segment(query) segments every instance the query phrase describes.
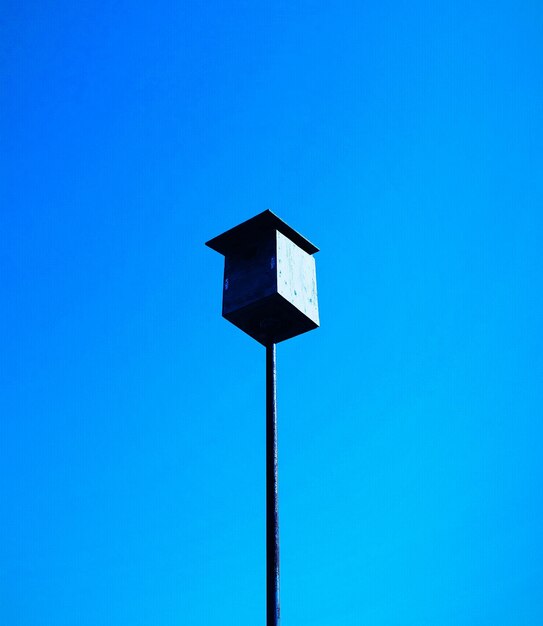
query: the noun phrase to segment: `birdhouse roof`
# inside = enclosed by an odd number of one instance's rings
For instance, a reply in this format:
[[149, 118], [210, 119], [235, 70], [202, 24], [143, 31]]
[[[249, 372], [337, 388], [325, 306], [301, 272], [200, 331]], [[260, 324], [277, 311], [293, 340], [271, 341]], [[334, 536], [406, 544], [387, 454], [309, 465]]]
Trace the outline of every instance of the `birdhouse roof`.
[[257, 241], [276, 230], [280, 232], [309, 254], [314, 254], [320, 250], [295, 230], [289, 226], [270, 210], [265, 211], [223, 233], [207, 242], [206, 245], [216, 251], [226, 256], [253, 244]]

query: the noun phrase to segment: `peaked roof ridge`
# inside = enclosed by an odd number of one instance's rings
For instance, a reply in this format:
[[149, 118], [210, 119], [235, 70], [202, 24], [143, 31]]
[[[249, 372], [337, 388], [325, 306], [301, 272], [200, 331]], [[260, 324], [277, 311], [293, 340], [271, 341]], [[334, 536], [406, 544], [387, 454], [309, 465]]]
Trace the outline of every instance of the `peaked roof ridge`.
[[317, 247], [278, 217], [275, 213], [268, 209], [262, 212], [206, 242], [207, 246], [224, 255], [243, 248], [252, 245], [253, 241], [270, 231], [277, 230], [290, 239], [303, 250], [312, 255], [320, 250]]

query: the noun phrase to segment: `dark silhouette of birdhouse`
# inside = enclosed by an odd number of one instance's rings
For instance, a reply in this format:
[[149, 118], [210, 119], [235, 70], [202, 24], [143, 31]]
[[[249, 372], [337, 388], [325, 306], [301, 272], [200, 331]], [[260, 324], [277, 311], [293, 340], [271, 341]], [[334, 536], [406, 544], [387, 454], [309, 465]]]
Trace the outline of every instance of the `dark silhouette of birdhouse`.
[[277, 343], [313, 329], [319, 326], [319, 318], [314, 254], [319, 250], [306, 239], [270, 211], [267, 210], [207, 242], [206, 245], [225, 256], [225, 265], [223, 289], [223, 317], [264, 345]]

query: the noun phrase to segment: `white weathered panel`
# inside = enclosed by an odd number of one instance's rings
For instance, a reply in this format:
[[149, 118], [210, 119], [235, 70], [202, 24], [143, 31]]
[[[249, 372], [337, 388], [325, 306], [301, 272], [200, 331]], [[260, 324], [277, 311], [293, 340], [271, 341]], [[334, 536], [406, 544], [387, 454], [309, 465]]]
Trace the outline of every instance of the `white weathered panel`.
[[290, 302], [316, 324], [319, 324], [315, 261], [314, 257], [303, 250], [280, 232], [277, 230], [277, 287], [278, 293]]

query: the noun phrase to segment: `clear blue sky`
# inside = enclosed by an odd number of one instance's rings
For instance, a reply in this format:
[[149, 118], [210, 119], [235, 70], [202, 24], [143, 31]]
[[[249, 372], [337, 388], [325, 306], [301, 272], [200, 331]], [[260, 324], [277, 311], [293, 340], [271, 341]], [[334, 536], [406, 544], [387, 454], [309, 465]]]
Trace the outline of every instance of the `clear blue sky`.
[[321, 247], [317, 261], [322, 328], [278, 346], [282, 626], [536, 626], [543, 623], [543, 11], [541, 1], [287, 2], [1, 2], [0, 45], [0, 623], [10, 626], [195, 626], [264, 624], [264, 349], [220, 317], [222, 257], [204, 247], [204, 241], [268, 207]]

